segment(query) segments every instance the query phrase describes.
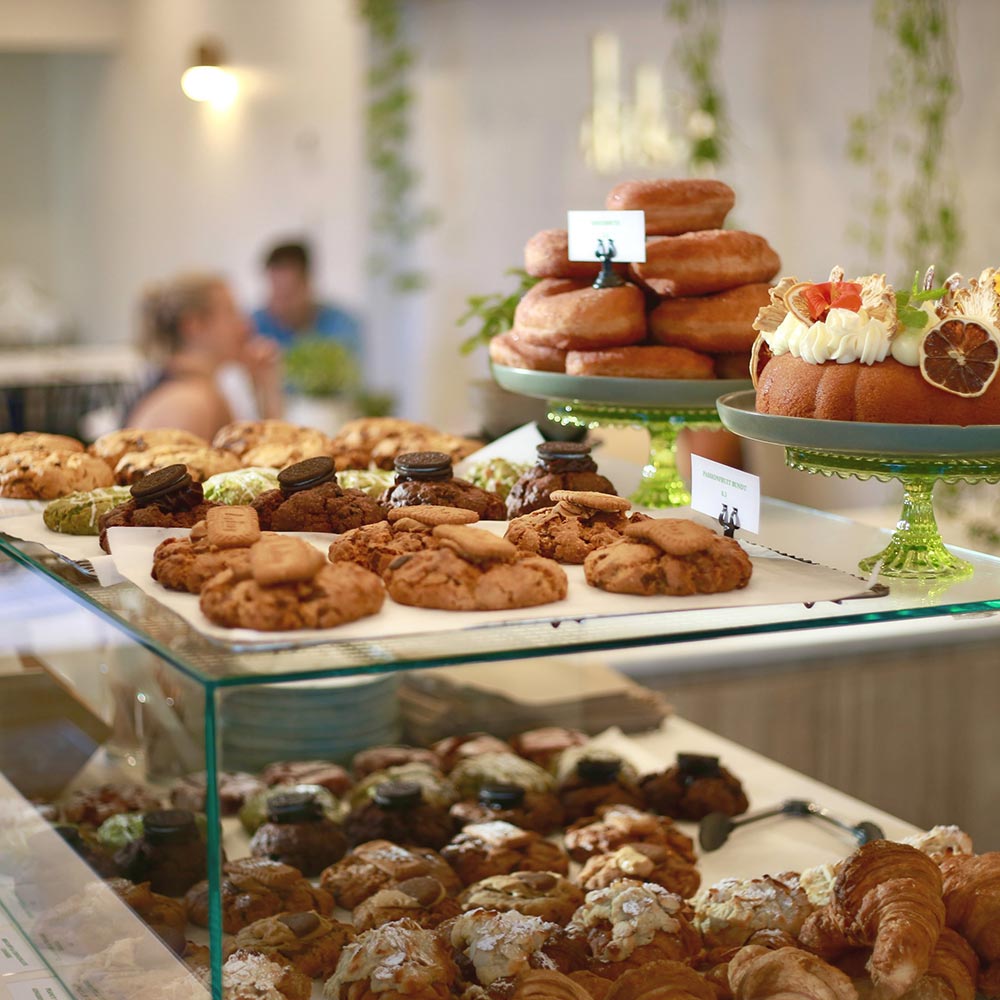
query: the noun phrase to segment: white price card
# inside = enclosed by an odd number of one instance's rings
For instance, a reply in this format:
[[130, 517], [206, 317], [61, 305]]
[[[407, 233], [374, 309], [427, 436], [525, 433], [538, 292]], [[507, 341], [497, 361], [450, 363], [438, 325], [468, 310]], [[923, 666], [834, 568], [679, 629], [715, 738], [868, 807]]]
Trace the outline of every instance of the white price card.
[[10, 1000], [69, 1000], [68, 995], [61, 985], [50, 975], [44, 978], [15, 982], [7, 985]]
[[758, 534], [760, 513], [760, 479], [756, 476], [697, 455], [691, 455], [692, 495], [691, 508], [716, 520], [724, 527]]
[[12, 974], [33, 971], [41, 971], [45, 968], [44, 964], [32, 947], [16, 928], [6, 924], [0, 927], [0, 977]]
[[611, 249], [614, 262], [646, 262], [645, 212], [638, 210], [623, 211], [568, 211], [567, 216], [568, 242], [568, 258], [574, 261], [596, 261]]

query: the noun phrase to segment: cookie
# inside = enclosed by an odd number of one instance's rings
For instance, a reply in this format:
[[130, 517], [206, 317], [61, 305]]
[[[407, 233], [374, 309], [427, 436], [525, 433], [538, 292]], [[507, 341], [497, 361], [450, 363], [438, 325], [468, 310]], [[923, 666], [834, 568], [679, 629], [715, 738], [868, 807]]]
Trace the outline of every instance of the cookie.
[[111, 486], [88, 491], [71, 493], [48, 503], [43, 512], [44, 523], [50, 530], [66, 534], [98, 536], [99, 532], [99, 517], [131, 499], [129, 491], [127, 487]]
[[484, 754], [511, 753], [513, 749], [509, 743], [485, 732], [470, 732], [445, 737], [432, 745], [432, 751], [439, 757], [441, 769], [448, 774], [464, 760]]
[[384, 521], [355, 528], [339, 536], [329, 547], [328, 556], [332, 563], [351, 562], [375, 573], [382, 575], [391, 563], [399, 557], [432, 548], [437, 544], [432, 535], [431, 527], [406, 517], [391, 523]]
[[290, 494], [280, 489], [268, 491], [259, 495], [251, 504], [258, 514], [262, 530], [331, 532], [339, 534], [364, 525], [385, 520], [385, 509], [361, 490], [341, 488], [334, 479], [311, 488], [299, 490]]
[[[220, 811], [224, 816], [235, 815], [249, 798], [263, 791], [265, 787], [264, 782], [253, 775], [245, 772], [224, 772], [218, 774], [218, 795]], [[178, 780], [171, 789], [170, 798], [171, 804], [176, 808], [199, 812], [205, 812], [206, 777], [204, 771], [186, 776]]]
[[0, 498], [52, 500], [73, 493], [113, 486], [114, 480], [106, 464], [99, 459], [80, 451], [50, 451], [39, 450], [15, 452], [0, 456]]
[[718, 757], [686, 753], [679, 753], [675, 764], [664, 771], [644, 776], [641, 782], [641, 789], [648, 808], [673, 818], [697, 822], [710, 813], [716, 812], [731, 816], [739, 815], [747, 810], [749, 803], [739, 779], [719, 763]]
[[306, 761], [277, 761], [267, 766], [261, 773], [260, 780], [269, 787], [281, 784], [309, 784], [323, 787], [335, 795], [342, 795], [349, 791], [353, 784], [350, 776], [344, 768], [334, 762], [323, 760], [308, 760]]
[[224, 570], [231, 569], [239, 576], [247, 576], [250, 571], [250, 553], [248, 548], [220, 548], [209, 543], [207, 538], [193, 539], [189, 538], [167, 538], [154, 549], [151, 577], [168, 589], [196, 594], [200, 593], [205, 583]]
[[387, 519], [391, 524], [404, 519], [410, 519], [418, 523], [432, 528], [441, 525], [466, 525], [474, 523], [479, 520], [479, 516], [475, 511], [467, 509], [428, 504], [411, 507], [395, 508], [388, 511]]
[[148, 450], [154, 447], [166, 447], [196, 449], [209, 447], [209, 442], [198, 435], [184, 430], [162, 428], [148, 429], [126, 428], [107, 433], [96, 439], [89, 447], [89, 453], [103, 460], [113, 470], [126, 454]]
[[[100, 533], [100, 546], [106, 552], [110, 551], [106, 532], [112, 527], [130, 526], [139, 527], [176, 527], [193, 528], [206, 518], [208, 510], [217, 505], [205, 500], [201, 485], [192, 481], [182, 465], [159, 470], [146, 477], [144, 484], [135, 483], [131, 489], [131, 499], [100, 516], [98, 522]], [[155, 490], [151, 491], [146, 487], [158, 481], [161, 485]], [[179, 479], [172, 476], [172, 471], [179, 468], [182, 474]], [[164, 481], [169, 478], [170, 484]]]
[[259, 522], [255, 511], [246, 506], [219, 506], [209, 510], [206, 515], [207, 543], [222, 549], [248, 547], [259, 541], [261, 537]]
[[515, 752], [526, 759], [550, 771], [561, 753], [571, 748], [584, 745], [589, 740], [585, 733], [577, 729], [555, 726], [548, 726], [524, 731], [511, 738], [510, 743]]
[[255, 582], [263, 587], [308, 581], [312, 579], [324, 564], [322, 554], [309, 544], [299, 539], [278, 536], [262, 540], [250, 549], [250, 568]]
[[423, 928], [432, 929], [462, 912], [462, 907], [456, 899], [449, 895], [446, 886], [433, 877], [422, 876], [405, 880], [390, 888], [380, 889], [355, 908], [352, 914], [352, 921], [357, 932], [361, 932], [395, 920], [410, 919]]
[[121, 485], [134, 484], [151, 471], [175, 464], [181, 464], [186, 467], [193, 480], [199, 483], [215, 475], [236, 470], [241, 466], [239, 460], [230, 453], [208, 447], [178, 446], [167, 444], [147, 448], [141, 451], [136, 451], [125, 453], [114, 468], [115, 481]]
[[[332, 440], [321, 431], [297, 425], [278, 419], [234, 421], [221, 428], [215, 435], [211, 443], [214, 448], [230, 451], [238, 457], [243, 458], [254, 449], [266, 443], [294, 445], [313, 455], [327, 454]], [[245, 465], [253, 464], [245, 461]]]
[[430, 749], [401, 745], [390, 745], [388, 746], [376, 746], [355, 754], [351, 764], [352, 770], [359, 780], [377, 771], [413, 762], [421, 762], [437, 768], [440, 762], [438, 756]]
[[609, 494], [592, 491], [574, 490], [554, 490], [549, 497], [556, 502], [562, 501], [589, 510], [594, 510], [606, 512], [624, 512], [630, 510], [631, 502], [625, 498]]
[[379, 612], [384, 600], [384, 587], [376, 575], [350, 563], [324, 564], [313, 577], [307, 580], [263, 586], [252, 578], [240, 579], [230, 569], [218, 574], [203, 587], [200, 598], [201, 610], [211, 622], [229, 628], [247, 628], [264, 631], [331, 628]]
[[734, 539], [723, 537], [699, 525], [678, 519], [653, 519], [627, 526], [625, 538], [589, 554], [583, 562], [587, 584], [611, 592], [649, 596], [657, 594], [676, 596], [722, 592], [746, 587], [752, 573], [752, 565], [748, 556]]
[[237, 948], [246, 952], [271, 957], [280, 956], [301, 973], [313, 979], [332, 976], [344, 946], [354, 940], [355, 935], [350, 925], [311, 910], [264, 918], [249, 925], [237, 933], [235, 943]]
[[161, 800], [141, 786], [134, 784], [109, 784], [78, 790], [70, 794], [61, 806], [62, 820], [76, 825], [97, 827], [110, 817], [123, 813], [145, 812], [162, 808]]
[[54, 451], [71, 452], [84, 452], [84, 445], [76, 439], [63, 435], [38, 432], [6, 432], [0, 434], [0, 456], [16, 452], [41, 452], [45, 453]]
[[388, 591], [394, 600], [407, 605], [448, 610], [501, 610], [539, 605], [561, 600], [566, 596], [568, 584], [564, 571], [552, 560], [518, 553], [514, 545], [479, 529], [447, 525], [433, 529], [441, 547], [399, 557], [387, 567], [385, 575]]
[[584, 892], [564, 876], [554, 872], [538, 871], [517, 871], [509, 874], [492, 876], [471, 885], [458, 897], [463, 909], [470, 910], [479, 907], [488, 910], [505, 912], [511, 910], [564, 926], [584, 900]]
[[562, 827], [566, 815], [559, 800], [552, 792], [528, 791], [518, 784], [492, 782], [481, 785], [475, 797], [461, 801], [452, 806], [450, 813], [455, 824], [460, 827], [497, 820], [504, 821], [524, 829], [544, 834], [553, 833]]
[[507, 874], [516, 871], [544, 871], [567, 875], [569, 870], [569, 859], [562, 847], [543, 838], [540, 834], [524, 830], [502, 821], [495, 821], [467, 826], [442, 849], [441, 855], [452, 867], [466, 886], [494, 875]]

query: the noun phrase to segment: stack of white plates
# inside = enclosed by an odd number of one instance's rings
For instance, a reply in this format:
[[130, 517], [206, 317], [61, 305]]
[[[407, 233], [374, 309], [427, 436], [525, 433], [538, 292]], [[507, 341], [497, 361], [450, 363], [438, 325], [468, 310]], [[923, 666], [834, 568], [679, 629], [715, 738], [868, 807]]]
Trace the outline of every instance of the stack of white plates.
[[399, 711], [396, 676], [384, 676], [339, 678], [236, 689], [223, 695], [221, 713], [221, 766], [227, 770], [257, 771], [273, 761], [323, 759], [346, 764], [355, 753], [374, 745], [399, 742], [400, 736]]

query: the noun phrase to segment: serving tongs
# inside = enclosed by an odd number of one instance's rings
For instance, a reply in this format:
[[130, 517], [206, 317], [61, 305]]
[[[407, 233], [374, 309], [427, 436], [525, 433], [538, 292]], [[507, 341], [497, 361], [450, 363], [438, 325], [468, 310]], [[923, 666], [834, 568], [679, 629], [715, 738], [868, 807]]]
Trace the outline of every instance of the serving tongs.
[[825, 808], [813, 802], [801, 799], [789, 799], [777, 806], [735, 819], [723, 813], [717, 812], [706, 815], [699, 824], [699, 845], [704, 852], [715, 851], [726, 843], [734, 829], [761, 820], [783, 815], [821, 820], [847, 833], [861, 846], [877, 839], [883, 839], [885, 835], [880, 826], [868, 820], [852, 825], [834, 816]]

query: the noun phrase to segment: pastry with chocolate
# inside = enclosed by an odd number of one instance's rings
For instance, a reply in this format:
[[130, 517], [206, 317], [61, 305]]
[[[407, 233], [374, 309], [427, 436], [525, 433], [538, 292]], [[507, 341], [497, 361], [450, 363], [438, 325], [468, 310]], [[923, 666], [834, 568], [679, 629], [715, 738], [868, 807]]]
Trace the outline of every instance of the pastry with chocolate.
[[320, 804], [314, 796], [303, 793], [286, 793], [272, 796], [268, 799], [268, 821], [259, 827], [250, 842], [250, 855], [287, 864], [299, 869], [308, 877], [316, 876], [325, 868], [339, 860], [347, 851], [347, 839], [339, 826], [326, 817]]
[[586, 943], [589, 956], [588, 969], [602, 978], [615, 980], [627, 971], [657, 960], [687, 961], [697, 953], [701, 946], [700, 935], [692, 928], [685, 915], [683, 899], [653, 883], [642, 883], [625, 879], [587, 893], [584, 904], [576, 911], [569, 925], [569, 932], [580, 934]]
[[439, 759], [441, 768], [448, 775], [457, 765], [466, 759], [483, 754], [508, 753], [512, 752], [512, 745], [486, 732], [470, 732], [444, 738], [433, 744], [432, 749]]
[[369, 799], [352, 810], [344, 820], [344, 831], [351, 845], [381, 839], [439, 849], [449, 841], [452, 833], [452, 824], [447, 808], [426, 800], [421, 785], [412, 781], [386, 781], [375, 786]]
[[511, 520], [539, 509], [552, 506], [551, 493], [558, 490], [581, 491], [618, 495], [611, 481], [598, 473], [597, 466], [592, 458], [590, 445], [579, 442], [550, 441], [538, 444], [536, 465], [521, 477], [510, 491], [507, 500], [507, 515]]
[[452, 866], [465, 886], [495, 875], [508, 874], [515, 871], [548, 871], [567, 876], [569, 869], [569, 860], [563, 848], [532, 831], [524, 830], [501, 820], [467, 826], [441, 849], [442, 857]]
[[365, 778], [371, 774], [388, 768], [416, 762], [426, 764], [436, 769], [440, 762], [436, 753], [430, 749], [401, 745], [386, 745], [373, 747], [355, 754], [352, 760], [351, 769], [358, 780]]
[[453, 995], [453, 989], [458, 979], [458, 969], [451, 955], [451, 948], [433, 931], [422, 928], [413, 920], [403, 919], [384, 924], [359, 934], [356, 940], [344, 948], [334, 974], [323, 986], [323, 1000], [399, 1000], [404, 997], [410, 1000], [446, 1000]]
[[450, 895], [444, 884], [437, 879], [425, 876], [408, 879], [389, 888], [380, 889], [353, 910], [352, 919], [356, 931], [361, 932], [395, 920], [410, 919], [423, 928], [432, 929], [457, 916], [463, 910], [458, 901]]
[[346, 804], [342, 802], [325, 787], [312, 784], [296, 783], [294, 784], [280, 784], [263, 788], [246, 799], [238, 814], [241, 824], [248, 835], [252, 836], [261, 825], [267, 820], [268, 802], [272, 796], [285, 793], [305, 793], [313, 796], [320, 805], [326, 817], [340, 823], [347, 810]]
[[[220, 812], [225, 816], [236, 815], [248, 799], [266, 789], [264, 783], [253, 775], [245, 772], [220, 772], [217, 789]], [[174, 784], [170, 794], [171, 803], [175, 808], [199, 812], [205, 812], [206, 784], [206, 772], [199, 772], [180, 779]]]
[[153, 892], [169, 896], [181, 896], [206, 875], [206, 846], [196, 824], [194, 814], [185, 810], [170, 809], [146, 812], [143, 817], [143, 836], [126, 844], [114, 857], [123, 876], [134, 882], [148, 882]]
[[131, 499], [99, 517], [101, 549], [110, 553], [107, 537], [108, 528], [125, 526], [144, 527], [182, 527], [191, 528], [206, 517], [208, 510], [218, 505], [204, 500], [201, 484], [194, 482], [183, 464], [175, 464], [149, 473], [130, 487]]
[[263, 492], [250, 505], [257, 511], [262, 530], [340, 533], [385, 519], [384, 507], [360, 490], [342, 488], [337, 482], [334, 462], [329, 456], [320, 456], [283, 468], [278, 475], [279, 489]]
[[553, 772], [560, 756], [567, 750], [584, 745], [588, 740], [587, 735], [580, 730], [566, 727], [548, 726], [525, 731], [511, 738], [510, 744], [516, 753], [551, 772]]
[[270, 787], [280, 784], [302, 784], [317, 785], [325, 788], [335, 796], [345, 795], [353, 786], [353, 780], [344, 768], [333, 762], [321, 760], [308, 760], [306, 761], [279, 761], [269, 764], [261, 773], [261, 781]]
[[565, 810], [567, 823], [594, 814], [600, 806], [619, 804], [641, 808], [644, 804], [634, 768], [615, 753], [598, 748], [581, 747], [567, 751], [559, 761], [560, 778], [558, 794]]
[[382, 495], [381, 502], [389, 509], [425, 505], [461, 508], [473, 511], [483, 520], [506, 520], [506, 509], [502, 498], [453, 475], [451, 456], [443, 452], [420, 451], [400, 455], [393, 461], [396, 475], [395, 484]]
[[[284, 912], [297, 912], [313, 910], [325, 916], [333, 912], [334, 898], [324, 889], [312, 886], [297, 868], [265, 859], [247, 857], [224, 864], [221, 892], [222, 902], [223, 930], [227, 933], [234, 934], [255, 921]], [[191, 888], [185, 896], [185, 903], [190, 921], [200, 927], [207, 927], [209, 922], [209, 893], [207, 881], [201, 881]]]
[[420, 786], [423, 800], [429, 804], [446, 808], [458, 800], [458, 794], [453, 785], [435, 765], [421, 760], [416, 760], [403, 764], [391, 766], [383, 770], [372, 772], [356, 784], [349, 797], [350, 805], [356, 807], [362, 805], [373, 797], [378, 786], [385, 782], [406, 782], [415, 783]]
[[584, 862], [593, 855], [610, 853], [627, 844], [649, 843], [665, 846], [692, 865], [695, 861], [693, 841], [679, 830], [669, 818], [660, 816], [625, 805], [599, 806], [596, 816], [586, 817], [569, 826], [565, 832], [566, 849], [575, 861]]
[[652, 843], [628, 843], [612, 852], [592, 855], [585, 863], [578, 877], [579, 884], [586, 890], [603, 888], [621, 879], [631, 879], [637, 881], [654, 883], [686, 899], [696, 892], [700, 884], [700, 875], [693, 863], [665, 845]]
[[507, 874], [491, 876], [469, 886], [458, 899], [464, 910], [479, 908], [496, 911], [514, 911], [564, 926], [584, 900], [584, 891], [563, 875], [542, 871], [517, 871]]
[[691, 753], [678, 753], [676, 763], [662, 772], [643, 776], [640, 785], [648, 809], [678, 819], [697, 822], [710, 813], [717, 812], [733, 817], [741, 814], [747, 810], [749, 803], [739, 779], [720, 764], [718, 757]]
[[474, 798], [483, 786], [496, 784], [515, 785], [532, 792], [550, 793], [555, 791], [555, 780], [549, 772], [511, 752], [490, 752], [469, 756], [457, 763], [448, 776], [461, 798]]
[[98, 827], [110, 817], [121, 813], [140, 812], [159, 809], [162, 804], [160, 798], [141, 786], [133, 784], [117, 784], [109, 783], [97, 787], [75, 791], [61, 804], [61, 812], [64, 822], [85, 826]]
[[416, 846], [403, 847], [386, 840], [373, 840], [358, 845], [342, 859], [325, 870], [320, 877], [320, 885], [332, 894], [338, 905], [346, 909], [354, 909], [378, 891], [393, 888], [405, 881], [429, 878], [443, 885], [449, 895], [456, 895], [462, 886], [447, 862], [433, 849]]
[[522, 785], [515, 783], [487, 782], [480, 786], [474, 798], [468, 798], [453, 805], [450, 814], [456, 826], [462, 828], [468, 825], [501, 820], [522, 828], [544, 834], [553, 833], [563, 825], [564, 812], [558, 798], [551, 792], [527, 791]]
[[354, 940], [355, 935], [351, 926], [331, 917], [310, 910], [293, 913], [286, 913], [256, 921], [239, 931], [236, 936], [235, 945], [241, 951], [285, 960], [301, 973], [313, 979], [332, 976], [344, 946]]

